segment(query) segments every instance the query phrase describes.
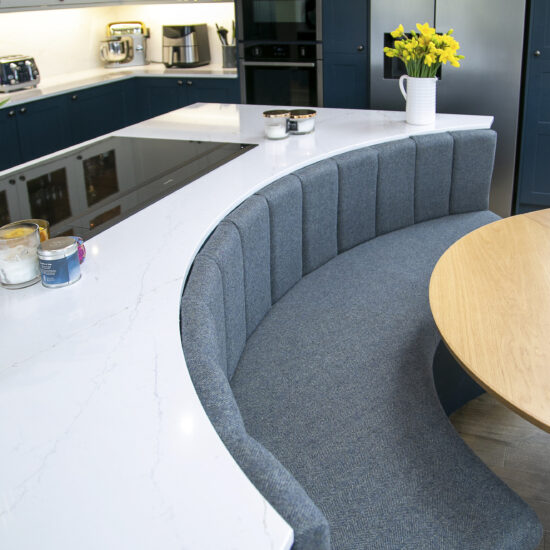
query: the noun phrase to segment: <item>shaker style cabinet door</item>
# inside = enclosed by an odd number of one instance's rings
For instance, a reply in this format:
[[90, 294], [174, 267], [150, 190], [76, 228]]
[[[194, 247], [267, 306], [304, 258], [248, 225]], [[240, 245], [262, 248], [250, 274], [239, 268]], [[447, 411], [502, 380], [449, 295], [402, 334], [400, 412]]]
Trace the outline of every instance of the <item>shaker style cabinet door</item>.
[[59, 150], [68, 147], [71, 143], [66, 106], [63, 95], [50, 98], [46, 98], [15, 106], [21, 155], [22, 163]]
[[334, 54], [326, 54], [323, 63], [324, 72], [323, 77], [324, 106], [338, 108], [351, 108], [364, 109], [368, 108], [368, 82], [366, 64], [366, 56], [358, 56], [354, 54], [336, 53]]
[[368, 8], [366, 0], [348, 0], [344, 2], [336, 2], [329, 0], [323, 0], [323, 103], [324, 107], [347, 108], [367, 108], [369, 103], [368, 94]]
[[550, 166], [550, 6], [547, 0], [534, 0], [531, 4], [531, 12], [526, 60], [526, 73], [521, 137], [520, 158], [516, 213], [522, 213], [542, 208], [550, 208], [550, 182], [548, 176]]
[[182, 107], [186, 104], [186, 96], [184, 86], [185, 80], [178, 78], [158, 77], [154, 78], [146, 77], [137, 77], [137, 88], [138, 98], [141, 120], [148, 119]]
[[127, 92], [127, 81], [100, 85], [66, 94], [67, 105], [70, 119], [71, 139], [73, 144], [88, 140], [124, 127], [133, 122], [129, 108], [130, 98]]
[[10, 167], [22, 163], [21, 159], [17, 126], [16, 112], [15, 107], [8, 106], [0, 109], [0, 170], [4, 170]]
[[240, 103], [240, 91], [238, 79], [224, 79], [203, 78], [199, 79], [187, 79], [186, 82], [188, 104], [200, 102], [217, 103]]

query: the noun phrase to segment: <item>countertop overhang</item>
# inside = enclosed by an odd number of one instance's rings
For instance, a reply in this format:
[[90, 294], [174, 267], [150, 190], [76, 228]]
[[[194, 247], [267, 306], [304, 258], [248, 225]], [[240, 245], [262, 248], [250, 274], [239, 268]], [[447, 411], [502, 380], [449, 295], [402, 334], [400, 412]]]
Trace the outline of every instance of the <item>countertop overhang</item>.
[[318, 109], [316, 132], [273, 142], [263, 137], [262, 106], [195, 104], [113, 133], [121, 136], [257, 143], [257, 147], [89, 240], [81, 281], [69, 287], [53, 290], [38, 285], [15, 291], [0, 288], [0, 311], [2, 315], [0, 381], [0, 547], [4, 548], [57, 550], [110, 548], [155, 549], [289, 549], [293, 531], [249, 482], [220, 441], [202, 408], [187, 372], [179, 332], [180, 297], [187, 273], [199, 248], [221, 219], [252, 193], [291, 171], [339, 153], [416, 134], [491, 127], [491, 116], [438, 115], [433, 126], [406, 125], [403, 112]]

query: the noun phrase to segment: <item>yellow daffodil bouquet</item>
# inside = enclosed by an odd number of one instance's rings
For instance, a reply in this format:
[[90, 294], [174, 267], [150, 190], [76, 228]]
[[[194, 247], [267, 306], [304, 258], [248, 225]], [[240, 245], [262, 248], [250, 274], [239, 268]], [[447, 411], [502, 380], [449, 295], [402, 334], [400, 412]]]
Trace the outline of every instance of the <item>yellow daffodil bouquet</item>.
[[407, 74], [412, 77], [433, 78], [442, 64], [450, 63], [454, 67], [460, 67], [459, 60], [464, 59], [464, 55], [456, 55], [461, 45], [452, 37], [453, 29], [444, 34], [439, 34], [426, 23], [417, 25], [418, 32], [413, 30], [405, 35], [403, 25], [399, 25], [391, 34], [395, 40], [393, 48], [385, 47], [384, 52], [386, 56], [399, 58], [403, 61], [406, 67]]

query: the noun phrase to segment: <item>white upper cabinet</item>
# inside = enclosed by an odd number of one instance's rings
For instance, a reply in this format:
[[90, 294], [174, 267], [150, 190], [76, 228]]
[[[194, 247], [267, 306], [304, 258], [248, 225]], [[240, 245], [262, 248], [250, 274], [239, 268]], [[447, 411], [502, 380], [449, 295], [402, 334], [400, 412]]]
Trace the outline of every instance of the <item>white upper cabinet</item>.
[[10, 9], [11, 11], [27, 9], [31, 8], [35, 9], [43, 7], [45, 8], [84, 5], [90, 6], [104, 4], [113, 4], [118, 3], [111, 0], [0, 0], [0, 8], [5, 9]]
[[13, 11], [33, 9], [77, 6], [115, 5], [128, 4], [183, 3], [212, 3], [231, 2], [234, 0], [0, 0], [0, 10]]

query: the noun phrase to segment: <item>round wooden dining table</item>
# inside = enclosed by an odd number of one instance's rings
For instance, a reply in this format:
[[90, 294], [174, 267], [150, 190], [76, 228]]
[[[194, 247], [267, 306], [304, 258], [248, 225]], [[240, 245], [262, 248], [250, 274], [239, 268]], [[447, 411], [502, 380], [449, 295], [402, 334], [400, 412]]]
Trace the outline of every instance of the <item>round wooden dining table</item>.
[[550, 432], [550, 208], [503, 219], [482, 227], [466, 235], [450, 247], [439, 260], [431, 276], [429, 292], [430, 306], [437, 326], [446, 345], [465, 370], [483, 387], [519, 414], [544, 430]]

